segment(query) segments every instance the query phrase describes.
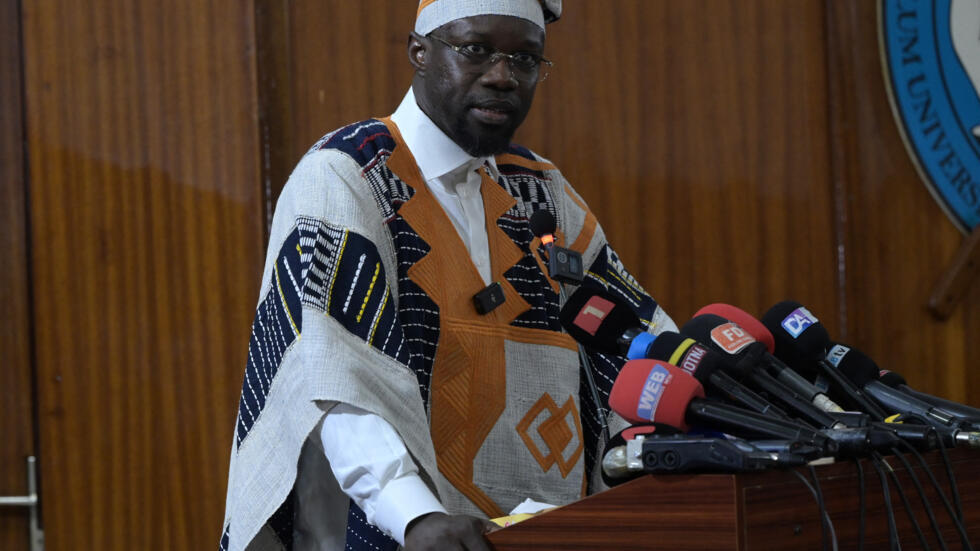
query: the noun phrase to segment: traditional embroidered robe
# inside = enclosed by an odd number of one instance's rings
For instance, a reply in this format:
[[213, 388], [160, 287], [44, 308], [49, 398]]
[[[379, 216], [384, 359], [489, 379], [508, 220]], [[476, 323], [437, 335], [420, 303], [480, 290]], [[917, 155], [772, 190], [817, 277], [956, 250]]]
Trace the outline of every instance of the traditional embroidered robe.
[[[231, 459], [222, 549], [291, 549], [294, 539], [326, 538], [339, 545], [391, 547], [394, 542], [363, 521], [363, 513], [340, 491], [323, 454], [316, 428], [331, 405], [344, 401], [382, 417], [397, 430], [427, 483], [450, 512], [494, 517], [503, 515], [527, 497], [557, 505], [571, 502], [587, 494], [600, 447], [596, 405], [581, 369], [575, 342], [561, 330], [559, 295], [540, 258], [543, 248], [527, 224], [532, 212], [546, 208], [557, 218], [559, 243], [583, 253], [587, 285], [605, 288], [632, 305], [653, 333], [677, 327], [623, 267], [588, 208], [552, 163], [517, 145], [495, 158], [501, 176], [496, 182], [485, 172], [482, 186], [493, 279], [501, 284], [507, 300], [487, 315], [478, 315], [470, 298], [485, 286], [452, 224], [426, 186], [412, 157], [391, 120], [371, 120], [347, 126], [322, 138], [298, 164], [278, 201], [252, 334]], [[623, 358], [591, 354], [594, 376], [604, 406]]]

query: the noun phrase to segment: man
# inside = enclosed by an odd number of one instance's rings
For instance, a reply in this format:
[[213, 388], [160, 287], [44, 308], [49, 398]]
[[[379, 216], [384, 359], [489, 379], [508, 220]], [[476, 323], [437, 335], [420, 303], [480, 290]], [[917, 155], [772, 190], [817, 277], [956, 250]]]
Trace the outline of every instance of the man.
[[[677, 327], [624, 269], [588, 209], [552, 163], [509, 141], [529, 110], [535, 89], [550, 63], [544, 58], [545, 24], [561, 15], [561, 0], [422, 0], [407, 52], [416, 72], [410, 91], [391, 118], [358, 122], [323, 137], [298, 164], [277, 204], [245, 378], [230, 471], [222, 549], [390, 549], [485, 549], [486, 519], [502, 516], [527, 498], [561, 506], [587, 493], [601, 446], [599, 413], [623, 360], [598, 354], [581, 370], [577, 346], [560, 328], [560, 286], [548, 278], [540, 239], [530, 233], [530, 213], [546, 209], [557, 218], [559, 242], [582, 253], [588, 272], [583, 285], [605, 288], [633, 306], [653, 332]], [[473, 297], [491, 287], [505, 300], [492, 309], [477, 310]]]

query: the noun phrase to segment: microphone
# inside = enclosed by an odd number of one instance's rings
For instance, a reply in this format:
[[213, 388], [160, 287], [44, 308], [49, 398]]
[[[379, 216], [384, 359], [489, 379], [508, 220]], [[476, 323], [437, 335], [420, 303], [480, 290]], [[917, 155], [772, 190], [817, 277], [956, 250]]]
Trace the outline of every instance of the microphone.
[[637, 455], [627, 456], [627, 443], [640, 435], [647, 436], [655, 434], [660, 435], [672, 435], [681, 433], [677, 428], [657, 423], [647, 423], [645, 424], [631, 425], [612, 436], [603, 447], [603, 453], [601, 475], [604, 482], [607, 486], [612, 487], [623, 483], [643, 473], [642, 464]]
[[753, 316], [738, 307], [723, 303], [713, 303], [703, 307], [696, 312], [693, 317], [699, 316], [703, 314], [714, 314], [735, 323], [745, 330], [756, 340], [763, 343], [770, 354], [774, 353], [775, 349], [775, 340], [771, 333]]
[[773, 355], [775, 348], [775, 339], [773, 335], [758, 319], [737, 307], [721, 303], [716, 303], [701, 308], [694, 317], [706, 313], [715, 314], [736, 324], [747, 331], [753, 338], [766, 346], [768, 354], [763, 354], [767, 369], [779, 380], [810, 401], [825, 411], [840, 413], [844, 410], [819, 389]]
[[549, 210], [537, 210], [530, 217], [530, 227], [533, 234], [539, 238], [548, 251], [548, 262], [549, 276], [558, 282], [576, 284], [582, 282], [584, 278], [584, 270], [582, 257], [580, 253], [554, 244], [554, 233], [557, 228], [556, 220]]
[[958, 416], [962, 419], [980, 427], [980, 409], [975, 408], [956, 402], [915, 390], [908, 386], [907, 381], [899, 374], [893, 371], [882, 369], [879, 373], [879, 382], [893, 388], [919, 399]]
[[980, 447], [980, 433], [967, 430], [973, 428], [969, 422], [965, 422], [954, 415], [879, 382], [879, 370], [877, 365], [868, 357], [858, 350], [837, 344], [828, 355], [832, 365], [836, 365], [841, 372], [889, 410], [928, 424], [934, 427], [948, 446], [965, 445], [972, 447]]
[[770, 375], [764, 368], [764, 355], [768, 354], [763, 344], [757, 341], [743, 329], [736, 324], [713, 314], [702, 314], [688, 321], [681, 329], [681, 333], [709, 346], [729, 359], [727, 366], [743, 380], [749, 381], [767, 394], [770, 399], [779, 401], [807, 420], [821, 427], [843, 427], [844, 424], [813, 403]]
[[830, 346], [829, 334], [817, 318], [800, 303], [792, 301], [783, 301], [770, 308], [762, 317], [761, 322], [775, 336], [776, 346], [776, 356], [788, 364], [805, 371], [812, 375], [819, 373], [827, 377], [850, 403], [880, 421], [886, 417], [885, 412], [864, 393], [845, 377], [826, 360], [826, 353]]
[[826, 454], [832, 455], [837, 452], [838, 444], [828, 437], [800, 424], [745, 410], [741, 408], [705, 399], [703, 387], [695, 378], [677, 367], [660, 361], [643, 359], [627, 361], [614, 383], [609, 399], [609, 406], [630, 423], [658, 422], [686, 430], [690, 423], [702, 423], [739, 436], [800, 441], [818, 447]]
[[703, 386], [718, 391], [730, 401], [753, 411], [764, 414], [770, 414], [783, 419], [789, 419], [785, 412], [737, 381], [722, 370], [727, 360], [721, 355], [689, 338], [672, 331], [662, 331], [647, 349], [647, 358], [664, 361], [680, 368], [694, 376]]
[[857, 349], [837, 344], [827, 354], [827, 360], [847, 377], [870, 395], [890, 412], [918, 416], [931, 423], [935, 422], [945, 427], [952, 427], [960, 424], [959, 420], [953, 415], [918, 399], [885, 385], [878, 381], [880, 370], [872, 359]]
[[[803, 457], [786, 451], [772, 452], [755, 447], [752, 443], [739, 439], [709, 438], [686, 435], [664, 436], [651, 436], [639, 435], [624, 445], [614, 447], [603, 457], [602, 466], [604, 479], [621, 479], [637, 473], [736, 472], [758, 471], [776, 466], [798, 466], [807, 463]], [[791, 449], [792, 445], [786, 444], [782, 448]]]
[[581, 286], [568, 299], [562, 308], [559, 316], [562, 326], [577, 342], [590, 349], [607, 354], [625, 356], [631, 359], [645, 358], [649, 347], [657, 337], [644, 331], [640, 319], [631, 308], [618, 298], [601, 289]]

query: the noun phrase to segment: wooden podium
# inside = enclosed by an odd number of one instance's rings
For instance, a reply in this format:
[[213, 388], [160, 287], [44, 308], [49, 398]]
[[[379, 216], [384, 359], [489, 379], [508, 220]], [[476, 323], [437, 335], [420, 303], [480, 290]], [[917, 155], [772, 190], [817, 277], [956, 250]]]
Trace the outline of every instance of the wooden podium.
[[[488, 538], [496, 550], [641, 549], [687, 550], [778, 550], [822, 549], [822, 528], [815, 497], [791, 470], [775, 470], [761, 473], [730, 475], [646, 475], [611, 489], [493, 533]], [[815, 467], [825, 504], [834, 526], [840, 549], [857, 549], [859, 529], [860, 493], [858, 468], [853, 460]], [[964, 524], [972, 544], [980, 546], [980, 451], [948, 450], [959, 490], [965, 520]], [[861, 460], [865, 490], [865, 550], [888, 549], [888, 527], [879, 475], [866, 458]], [[914, 456], [905, 454], [921, 484], [949, 549], [962, 549], [961, 541], [931, 482]], [[902, 462], [892, 455], [885, 458], [896, 474], [930, 548], [940, 548], [920, 496]], [[902, 549], [922, 549], [893, 478], [887, 478]], [[923, 455], [943, 491], [952, 502], [949, 481], [940, 454], [934, 451]], [[800, 473], [812, 481], [808, 469], [796, 469]]]

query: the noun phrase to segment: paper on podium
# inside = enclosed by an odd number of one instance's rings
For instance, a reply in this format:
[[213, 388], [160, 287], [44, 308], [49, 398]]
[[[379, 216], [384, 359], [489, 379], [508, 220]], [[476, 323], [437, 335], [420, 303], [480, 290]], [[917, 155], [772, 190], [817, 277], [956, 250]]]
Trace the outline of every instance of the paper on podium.
[[540, 502], [527, 498], [520, 504], [513, 509], [508, 516], [491, 519], [492, 522], [502, 527], [507, 527], [532, 517], [539, 513], [547, 511], [555, 508], [557, 506]]

